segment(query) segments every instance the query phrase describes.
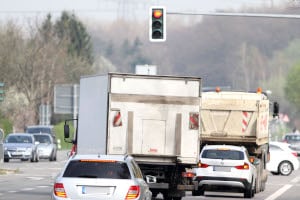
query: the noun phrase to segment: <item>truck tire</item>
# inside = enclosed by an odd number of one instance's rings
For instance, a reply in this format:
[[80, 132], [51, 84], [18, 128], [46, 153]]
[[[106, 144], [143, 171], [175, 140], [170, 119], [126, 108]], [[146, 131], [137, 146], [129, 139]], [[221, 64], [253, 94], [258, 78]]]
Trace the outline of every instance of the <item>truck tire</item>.
[[291, 174], [293, 170], [293, 166], [290, 162], [286, 161], [284, 161], [280, 163], [278, 167], [278, 170], [281, 175], [287, 176]]

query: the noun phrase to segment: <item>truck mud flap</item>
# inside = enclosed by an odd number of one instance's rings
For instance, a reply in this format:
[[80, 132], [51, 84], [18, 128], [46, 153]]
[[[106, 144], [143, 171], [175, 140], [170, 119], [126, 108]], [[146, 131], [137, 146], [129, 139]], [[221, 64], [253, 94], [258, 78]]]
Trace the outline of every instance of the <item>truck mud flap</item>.
[[197, 181], [193, 181], [193, 184], [191, 185], [177, 185], [177, 189], [179, 190], [190, 191], [198, 190], [198, 182]]
[[167, 183], [148, 183], [150, 189], [169, 189], [169, 184]]

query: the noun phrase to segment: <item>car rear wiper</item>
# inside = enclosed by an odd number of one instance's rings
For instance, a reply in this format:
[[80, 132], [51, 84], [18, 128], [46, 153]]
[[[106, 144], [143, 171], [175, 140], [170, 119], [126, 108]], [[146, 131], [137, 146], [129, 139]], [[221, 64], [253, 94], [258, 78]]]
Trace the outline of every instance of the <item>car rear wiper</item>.
[[80, 175], [76, 177], [85, 178], [97, 178], [97, 176], [93, 175]]

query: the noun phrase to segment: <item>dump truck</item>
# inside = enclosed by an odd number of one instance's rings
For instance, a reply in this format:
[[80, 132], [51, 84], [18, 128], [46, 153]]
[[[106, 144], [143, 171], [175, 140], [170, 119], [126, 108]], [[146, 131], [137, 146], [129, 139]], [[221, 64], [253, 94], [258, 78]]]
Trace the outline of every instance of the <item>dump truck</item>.
[[[120, 155], [127, 154], [133, 156], [139, 165], [143, 174], [149, 185], [154, 198], [159, 192], [166, 199], [174, 199], [179, 200], [184, 196], [186, 191], [191, 191], [197, 188], [197, 183], [193, 181], [190, 169], [198, 163], [200, 149], [200, 136], [199, 121], [201, 101], [201, 78], [197, 77], [169, 76], [110, 73], [107, 74], [81, 77], [80, 82], [79, 112], [77, 124], [77, 131], [73, 140], [75, 153], [80, 154], [115, 154]], [[65, 127], [65, 138], [70, 138], [69, 129], [67, 121]]]
[[[269, 160], [269, 123], [270, 117], [269, 106], [271, 103], [266, 95], [259, 88], [257, 92], [246, 92], [224, 91], [217, 90], [215, 91], [202, 92], [201, 121], [201, 145], [200, 149], [202, 149], [204, 145], [221, 144], [228, 144], [242, 146], [246, 147], [250, 155], [260, 160], [257, 168], [256, 193], [265, 190], [265, 187], [268, 173], [266, 169], [266, 164]], [[277, 117], [279, 107], [278, 103], [274, 102], [273, 116]]]

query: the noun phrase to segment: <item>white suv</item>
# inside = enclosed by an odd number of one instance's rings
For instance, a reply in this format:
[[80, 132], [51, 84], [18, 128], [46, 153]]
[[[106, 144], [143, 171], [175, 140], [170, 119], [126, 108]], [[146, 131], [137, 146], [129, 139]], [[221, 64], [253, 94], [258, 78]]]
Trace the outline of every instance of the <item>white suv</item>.
[[[199, 160], [198, 167], [193, 169], [193, 170], [196, 175], [195, 179], [199, 184], [198, 190], [193, 191], [193, 196], [200, 195], [204, 195], [205, 190], [225, 189], [232, 188], [236, 188], [239, 192], [243, 192], [245, 198], [250, 198], [254, 197], [257, 174], [255, 166], [250, 161], [250, 157], [246, 148], [242, 146], [224, 145], [205, 145], [201, 151]], [[259, 160], [254, 158], [255, 165], [259, 165]]]

